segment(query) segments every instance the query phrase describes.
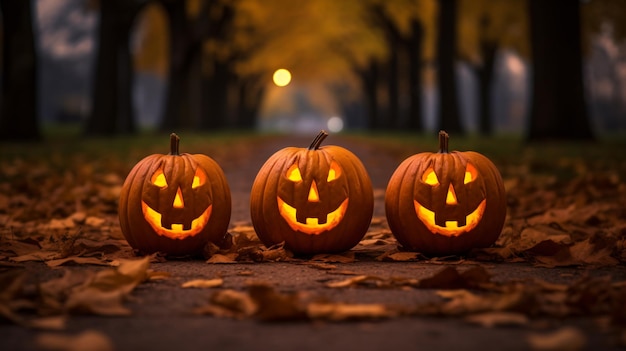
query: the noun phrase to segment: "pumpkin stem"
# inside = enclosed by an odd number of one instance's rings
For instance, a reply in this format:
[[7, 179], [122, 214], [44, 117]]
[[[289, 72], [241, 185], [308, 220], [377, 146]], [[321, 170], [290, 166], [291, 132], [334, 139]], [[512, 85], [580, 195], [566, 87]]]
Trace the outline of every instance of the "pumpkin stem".
[[439, 132], [439, 153], [448, 153], [449, 151], [448, 147], [449, 137], [448, 133], [442, 130], [440, 131]]
[[322, 142], [329, 134], [329, 133], [324, 130], [321, 130], [320, 132], [315, 138], [309, 147], [308, 150], [318, 150]]
[[170, 151], [169, 155], [179, 155], [179, 143], [180, 139], [175, 133], [171, 133], [170, 138]]

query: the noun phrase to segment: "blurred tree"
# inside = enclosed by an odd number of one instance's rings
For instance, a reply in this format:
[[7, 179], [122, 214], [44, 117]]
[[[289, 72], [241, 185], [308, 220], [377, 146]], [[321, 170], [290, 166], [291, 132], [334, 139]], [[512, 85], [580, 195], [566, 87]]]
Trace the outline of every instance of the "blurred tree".
[[[626, 1], [604, 0], [589, 0], [582, 3], [583, 49], [586, 58], [593, 59], [592, 54], [604, 56], [600, 65], [592, 65], [589, 73], [591, 74], [590, 85], [592, 103], [596, 109], [597, 116], [596, 124], [608, 131], [623, 127], [626, 122], [626, 83], [622, 72], [626, 54]], [[602, 92], [597, 91], [599, 86], [603, 86]]]
[[207, 44], [213, 41], [224, 43], [223, 39], [231, 31], [233, 14], [232, 4], [227, 0], [157, 0], [162, 4], [168, 17], [170, 41], [167, 100], [164, 114], [160, 129], [167, 131], [179, 128], [187, 128], [214, 129], [223, 127], [227, 100], [226, 96], [229, 82], [233, 79], [230, 62], [218, 59], [206, 50]]
[[580, 4], [578, 0], [559, 1], [529, 0], [530, 30], [532, 57], [532, 97], [530, 122], [526, 140], [531, 141], [549, 139], [593, 139], [588, 116], [583, 81]]
[[136, 133], [136, 125], [132, 100], [132, 89], [133, 67], [129, 44], [130, 33], [135, 17], [148, 0], [105, 0], [98, 2], [100, 18], [98, 33], [98, 44], [91, 113], [86, 122], [84, 132], [88, 135], [113, 135], [121, 133]]
[[438, 18], [437, 56], [437, 83], [439, 99], [439, 129], [443, 129], [450, 133], [461, 134], [465, 132], [460, 120], [459, 103], [457, 88], [456, 70], [457, 52], [457, 24], [458, 0], [439, 0]]
[[37, 74], [36, 55], [33, 31], [32, 6], [32, 1], [0, 0], [0, 11], [2, 11], [2, 106], [0, 113], [0, 140], [29, 140], [41, 138], [37, 113], [37, 91], [36, 86]]
[[[386, 85], [388, 106], [385, 127], [390, 128], [410, 128], [416, 130], [422, 130], [422, 70], [425, 54], [424, 45], [428, 28], [432, 27], [435, 8], [435, 1], [427, 0], [416, 1], [412, 0], [397, 0], [391, 1], [373, 0], [369, 6], [373, 24], [379, 26], [385, 34], [385, 41], [389, 55], [384, 66], [387, 73], [384, 81]], [[406, 116], [402, 115], [408, 110]], [[409, 108], [404, 108], [407, 104]]]
[[470, 65], [477, 77], [479, 90], [479, 121], [478, 129], [481, 134], [486, 135], [492, 134], [494, 122], [492, 115], [493, 93], [497, 54], [503, 48], [511, 49], [526, 57], [529, 51], [527, 34], [527, 21], [526, 0], [461, 0], [459, 4], [460, 8], [459, 15], [459, 28], [458, 32], [460, 37], [459, 47], [460, 57]]

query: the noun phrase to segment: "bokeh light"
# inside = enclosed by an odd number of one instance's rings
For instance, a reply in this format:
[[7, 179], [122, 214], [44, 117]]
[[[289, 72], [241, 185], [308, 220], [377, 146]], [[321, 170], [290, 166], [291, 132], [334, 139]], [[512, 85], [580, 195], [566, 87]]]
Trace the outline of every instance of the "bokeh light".
[[330, 132], [335, 132], [333, 133], [339, 132], [343, 129], [344, 125], [342, 118], [335, 116], [332, 117], [327, 120], [327, 128], [328, 128]]
[[273, 81], [276, 86], [282, 87], [286, 86], [290, 83], [291, 79], [291, 73], [286, 69], [279, 69], [274, 72], [273, 77]]

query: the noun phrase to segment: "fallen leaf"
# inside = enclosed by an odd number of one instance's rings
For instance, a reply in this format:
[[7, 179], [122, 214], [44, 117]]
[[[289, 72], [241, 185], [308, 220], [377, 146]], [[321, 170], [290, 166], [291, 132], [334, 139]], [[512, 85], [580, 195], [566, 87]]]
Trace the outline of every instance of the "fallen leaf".
[[101, 265], [108, 266], [109, 262], [104, 259], [93, 257], [84, 257], [72, 256], [66, 258], [50, 260], [46, 261], [46, 265], [50, 267], [56, 267], [64, 265], [73, 264], [80, 264]]
[[584, 349], [587, 343], [587, 336], [579, 329], [574, 327], [566, 326], [551, 332], [543, 333], [531, 333], [528, 335], [527, 340], [532, 350], [543, 351], [575, 351]]
[[122, 260], [119, 267], [103, 270], [98, 272], [89, 280], [85, 284], [75, 287], [70, 293], [65, 304], [68, 311], [75, 313], [89, 313], [103, 315], [128, 315], [132, 312], [123, 305], [124, 300], [129, 293], [139, 284], [147, 279], [148, 275], [147, 271], [149, 266], [150, 256], [137, 260]]
[[428, 289], [456, 289], [479, 288], [481, 285], [489, 282], [491, 276], [483, 266], [475, 266], [463, 272], [459, 272], [456, 267], [446, 266], [430, 277], [419, 280], [418, 287]]
[[186, 282], [181, 285], [181, 287], [186, 288], [211, 288], [218, 287], [222, 285], [223, 285], [223, 279], [221, 278], [216, 278], [214, 279], [197, 279], [189, 281]]
[[523, 326], [528, 325], [529, 321], [528, 317], [522, 313], [510, 312], [488, 312], [482, 313], [472, 314], [466, 317], [465, 320], [471, 323], [480, 325], [484, 327], [490, 328], [500, 326]]
[[320, 303], [312, 302], [307, 305], [306, 310], [307, 316], [312, 319], [335, 321], [358, 320], [382, 319], [396, 316], [397, 312], [391, 310], [386, 306], [382, 304], [358, 304], [336, 303]]
[[87, 330], [76, 335], [71, 335], [53, 334], [49, 333], [38, 335], [36, 338], [36, 344], [43, 349], [63, 351], [112, 351], [115, 349], [113, 343], [109, 337], [99, 331], [91, 330]]

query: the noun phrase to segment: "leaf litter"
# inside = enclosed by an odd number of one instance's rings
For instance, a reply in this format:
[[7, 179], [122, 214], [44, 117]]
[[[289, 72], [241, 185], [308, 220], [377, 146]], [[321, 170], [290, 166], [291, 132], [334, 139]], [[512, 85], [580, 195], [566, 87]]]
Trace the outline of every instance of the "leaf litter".
[[[343, 254], [296, 257], [281, 244], [268, 248], [262, 245], [249, 222], [242, 221], [231, 224], [229, 246], [206, 245], [203, 256], [207, 264], [293, 263], [303, 265], [339, 278], [320, 282], [318, 291], [349, 289], [394, 289], [432, 291], [437, 299], [418, 305], [395, 305], [388, 302], [360, 303], [332, 300], [309, 291], [282, 291], [279, 285], [255, 282], [240, 289], [227, 288], [228, 277], [207, 279], [193, 277], [180, 284], [179, 288], [205, 288], [210, 295], [206, 304], [197, 308], [195, 313], [232, 318], [252, 318], [262, 321], [324, 320], [329, 321], [375, 320], [405, 316], [457, 317], [484, 327], [527, 326], [537, 319], [593, 316], [626, 331], [626, 283], [608, 277], [586, 276], [568, 283], [546, 282], [536, 278], [525, 279], [494, 280], [485, 265], [501, 263], [522, 263], [541, 268], [567, 267], [580, 268], [617, 267], [626, 263], [626, 188], [624, 164], [601, 168], [593, 160], [563, 159], [554, 166], [531, 160], [501, 165], [508, 196], [508, 215], [501, 237], [493, 247], [473, 250], [464, 256], [428, 257], [418, 252], [408, 252], [398, 246], [383, 217], [373, 218], [369, 231], [355, 248]], [[124, 303], [136, 287], [148, 280], [171, 279], [170, 273], [150, 271], [150, 262], [167, 262], [170, 258], [157, 254], [139, 259], [125, 241], [117, 223], [117, 199], [128, 165], [109, 161], [105, 171], [82, 157], [36, 164], [19, 159], [0, 161], [3, 174], [0, 181], [0, 318], [26, 328], [60, 330], [71, 315], [85, 314], [130, 316], [132, 312]], [[390, 264], [415, 263], [443, 266], [431, 276], [386, 276], [360, 273], [348, 265], [362, 261]], [[532, 333], [528, 341], [536, 350], [564, 346], [562, 339], [575, 340], [574, 350], [585, 342], [579, 330], [565, 329], [552, 334]], [[61, 277], [40, 281], [21, 268], [30, 262], [43, 262], [49, 269], [62, 270]], [[548, 173], [551, 167], [567, 168], [573, 176], [563, 179]], [[247, 270], [243, 277], [255, 275], [254, 270]], [[52, 346], [59, 340], [43, 342]], [[380, 198], [385, 190], [377, 189]]]

